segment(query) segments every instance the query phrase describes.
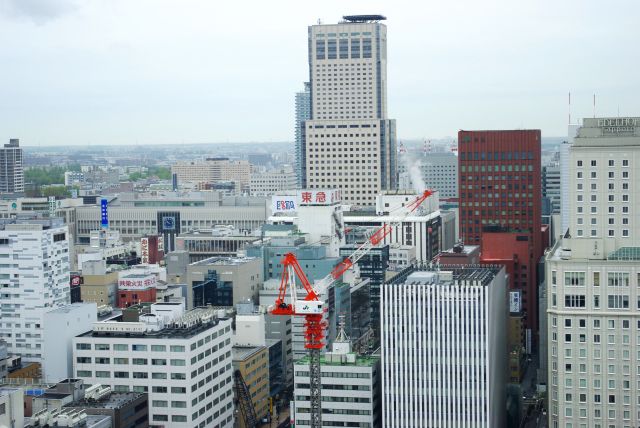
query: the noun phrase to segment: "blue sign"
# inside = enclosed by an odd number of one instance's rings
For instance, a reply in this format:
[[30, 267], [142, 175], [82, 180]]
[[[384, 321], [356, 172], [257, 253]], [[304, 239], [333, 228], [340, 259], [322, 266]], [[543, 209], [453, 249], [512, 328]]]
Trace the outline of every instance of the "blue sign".
[[108, 228], [109, 223], [108, 220], [108, 207], [107, 209], [108, 204], [108, 200], [106, 199], [101, 199], [101, 227], [106, 228]]
[[175, 230], [175, 218], [173, 217], [163, 217], [163, 230]]

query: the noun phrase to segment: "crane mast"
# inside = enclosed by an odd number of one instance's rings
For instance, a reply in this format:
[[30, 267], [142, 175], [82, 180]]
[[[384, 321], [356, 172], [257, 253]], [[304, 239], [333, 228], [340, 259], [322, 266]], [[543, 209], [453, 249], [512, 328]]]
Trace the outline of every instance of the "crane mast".
[[[311, 428], [321, 428], [321, 375], [320, 352], [324, 345], [325, 330], [327, 325], [323, 318], [326, 311], [324, 304], [319, 297], [337, 280], [372, 249], [382, 242], [397, 227], [401, 226], [405, 219], [415, 211], [427, 198], [434, 193], [430, 190], [426, 190], [409, 204], [403, 207], [404, 211], [395, 221], [385, 224], [371, 234], [365, 242], [339, 263], [335, 267], [328, 275], [311, 285], [299, 263], [294, 253], [287, 253], [282, 261], [283, 267], [279, 291], [272, 314], [277, 315], [297, 315], [305, 317], [305, 348], [309, 350], [310, 368], [310, 405]], [[296, 294], [296, 276], [307, 294], [303, 300], [298, 301]], [[285, 302], [288, 289], [291, 294], [291, 304]]]

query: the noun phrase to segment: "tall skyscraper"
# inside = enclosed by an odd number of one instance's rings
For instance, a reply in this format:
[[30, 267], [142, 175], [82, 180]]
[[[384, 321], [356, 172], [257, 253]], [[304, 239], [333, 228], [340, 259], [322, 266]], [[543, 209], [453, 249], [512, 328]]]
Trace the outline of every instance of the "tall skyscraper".
[[[473, 245], [481, 244], [481, 259], [489, 262], [513, 265], [514, 270], [509, 288], [522, 293], [523, 315], [530, 341], [534, 341], [537, 328], [537, 290], [536, 265], [542, 254], [541, 223], [541, 136], [540, 130], [506, 130], [502, 131], [460, 131], [458, 136], [459, 166], [459, 225], [460, 235], [464, 242]], [[512, 242], [511, 247], [506, 247], [505, 242]], [[520, 248], [523, 243], [527, 243], [524, 250]], [[495, 235], [488, 238], [487, 234]]]
[[69, 243], [67, 226], [62, 223], [62, 219], [9, 220], [4, 224], [0, 223], [0, 287], [2, 291], [2, 300], [0, 336], [7, 343], [10, 354], [21, 355], [22, 360], [40, 362], [43, 356], [43, 320], [45, 312], [70, 303], [69, 282]]
[[638, 177], [640, 162], [640, 117], [620, 118], [585, 118], [583, 124], [568, 151], [568, 198], [563, 200], [569, 213], [569, 235], [558, 242], [546, 256], [547, 313], [550, 427], [587, 426], [600, 428], [638, 426], [640, 419], [640, 335], [640, 202], [640, 182]]
[[341, 189], [344, 202], [362, 206], [371, 206], [375, 204], [375, 196], [381, 191], [397, 188], [396, 141], [395, 121], [387, 118], [386, 26], [380, 23], [385, 17], [378, 15], [345, 16], [339, 24], [309, 26], [309, 76], [311, 91], [311, 119], [305, 122], [303, 129], [304, 177], [303, 187], [314, 189], [328, 188]]
[[24, 193], [24, 188], [23, 155], [23, 151], [19, 146], [19, 139], [10, 139], [9, 143], [4, 145], [0, 150], [0, 193]]
[[506, 326], [505, 269], [501, 267], [443, 267], [438, 270], [407, 270], [382, 287], [381, 309], [382, 337], [381, 355], [382, 359], [383, 426], [389, 428], [424, 427], [475, 427], [498, 428], [504, 426], [506, 400], [505, 396], [506, 358]]
[[297, 188], [302, 188], [302, 184], [304, 181], [304, 170], [305, 156], [303, 151], [304, 143], [303, 134], [304, 130], [303, 128], [305, 121], [311, 119], [311, 88], [309, 82], [304, 82], [304, 90], [296, 93], [295, 98], [295, 169], [297, 184]]

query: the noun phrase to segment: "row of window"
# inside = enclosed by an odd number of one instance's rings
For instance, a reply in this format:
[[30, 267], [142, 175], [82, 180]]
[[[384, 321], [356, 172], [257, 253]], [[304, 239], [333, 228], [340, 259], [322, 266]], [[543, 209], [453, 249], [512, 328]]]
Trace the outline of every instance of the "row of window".
[[[608, 162], [608, 166], [610, 167], [614, 167], [615, 165], [615, 160], [609, 158]], [[628, 167], [629, 165], [629, 160], [623, 158], [622, 162], [622, 166], [624, 167]], [[582, 167], [585, 165], [584, 164], [583, 160], [577, 160], [577, 167]], [[595, 167], [597, 166], [597, 160], [591, 160], [590, 162], [590, 166]]]
[[[630, 281], [631, 275], [627, 272], [607, 272], [607, 287], [629, 287], [631, 283]], [[582, 271], [564, 271], [564, 286], [586, 286], [586, 272]], [[592, 278], [591, 285], [598, 288], [601, 284], [600, 278], [601, 278], [600, 272], [592, 272]], [[552, 270], [551, 275], [551, 282], [552, 286], [557, 286], [557, 271]], [[640, 288], [640, 271], [637, 275], [637, 281], [636, 285]]]

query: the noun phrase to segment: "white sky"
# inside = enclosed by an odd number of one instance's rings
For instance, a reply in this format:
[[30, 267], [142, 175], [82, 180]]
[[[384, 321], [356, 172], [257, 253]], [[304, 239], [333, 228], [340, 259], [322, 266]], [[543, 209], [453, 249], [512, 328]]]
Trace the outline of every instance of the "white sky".
[[593, 115], [592, 96], [597, 93], [597, 115], [640, 115], [640, 47], [640, 1], [555, 0], [472, 0], [426, 1], [326, 0], [315, 2], [295, 0], [0, 0], [0, 144], [15, 136], [26, 146], [70, 144], [123, 144], [273, 141], [293, 140], [293, 99], [308, 76], [307, 51], [307, 26], [317, 22], [336, 23], [345, 14], [382, 14], [388, 17], [388, 80], [389, 116], [397, 120], [399, 138], [411, 138], [455, 136], [459, 129], [541, 128], [544, 137], [566, 135], [568, 91], [572, 92], [573, 118]]

